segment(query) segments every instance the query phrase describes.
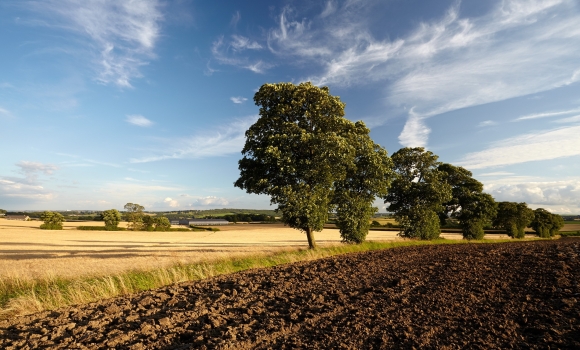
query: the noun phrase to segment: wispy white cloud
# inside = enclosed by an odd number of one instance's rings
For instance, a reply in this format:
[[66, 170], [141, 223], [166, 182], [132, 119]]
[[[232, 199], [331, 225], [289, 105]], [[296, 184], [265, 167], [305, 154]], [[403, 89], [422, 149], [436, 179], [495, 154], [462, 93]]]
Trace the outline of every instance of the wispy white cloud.
[[329, 2], [328, 0], [324, 9], [320, 15], [321, 18], [323, 18], [327, 17], [332, 14], [336, 12], [336, 9], [337, 5], [335, 2], [335, 1], [330, 0]]
[[233, 50], [239, 51], [249, 49], [257, 50], [258, 49], [262, 49], [261, 45], [255, 41], [253, 41], [246, 37], [239, 35], [232, 35], [232, 40], [230, 44]]
[[230, 22], [230, 26], [234, 27], [235, 28], [241, 19], [241, 15], [240, 11], [236, 11], [236, 14], [235, 12], [233, 16], [232, 14], [232, 18]]
[[49, 200], [55, 198], [55, 194], [43, 187], [39, 177], [40, 174], [51, 175], [59, 168], [53, 164], [25, 161], [21, 161], [15, 165], [20, 168], [19, 172], [25, 177], [16, 177], [0, 176], [0, 199], [5, 198], [13, 198], [31, 200]]
[[237, 104], [241, 104], [245, 102], [246, 100], [247, 102], [247, 98], [241, 97], [237, 96], [239, 97], [230, 97], [230, 99], [233, 103]]
[[426, 146], [426, 142], [431, 129], [424, 124], [424, 119], [414, 114], [412, 110], [409, 113], [410, 116], [405, 125], [399, 137], [400, 143], [409, 147], [422, 147]]
[[580, 122], [580, 115], [576, 115], [578, 116], [574, 116], [566, 118], [559, 119], [553, 122], [560, 123], [573, 123]]
[[252, 58], [246, 55], [244, 51], [250, 49], [254, 50], [262, 48], [258, 43], [242, 36], [234, 35], [231, 40], [226, 41], [223, 36], [214, 41], [211, 48], [212, 55], [219, 63], [233, 66], [253, 71], [255, 73], [263, 73], [274, 65], [266, 62], [258, 58]]
[[72, 0], [49, 0], [47, 1], [32, 1], [26, 3], [27, 8], [34, 10], [46, 20], [41, 23], [76, 33], [81, 36], [89, 39], [87, 48], [94, 54], [91, 59], [97, 72], [97, 81], [106, 84], [112, 83], [122, 87], [131, 87], [131, 80], [142, 76], [140, 68], [155, 57], [154, 50], [161, 31], [160, 26], [163, 19], [163, 15], [160, 10], [162, 4], [157, 0], [129, 1], [99, 0], [76, 1]]
[[507, 176], [516, 175], [513, 173], [507, 172], [503, 172], [499, 171], [501, 172], [492, 172], [480, 174], [477, 176]]
[[88, 166], [101, 165], [118, 168], [121, 168], [122, 166], [118, 164], [109, 162], [98, 161], [93, 159], [87, 158], [72, 154], [58, 152], [54, 154], [56, 154], [62, 156], [77, 159], [79, 160], [72, 163], [68, 162], [64, 162], [60, 163], [64, 166]]
[[148, 119], [140, 115], [128, 115], [126, 119], [128, 123], [142, 127], [149, 127], [153, 125], [154, 123]]
[[15, 165], [20, 168], [20, 172], [24, 174], [27, 178], [32, 179], [36, 179], [39, 173], [42, 173], [46, 175], [51, 175], [59, 168], [55, 165], [51, 164], [47, 164], [36, 162], [24, 161], [19, 162]]
[[233, 121], [228, 125], [219, 127], [212, 131], [205, 131], [190, 137], [167, 140], [163, 141], [168, 144], [163, 152], [151, 152], [155, 154], [139, 158], [134, 158], [129, 161], [132, 163], [143, 163], [163, 160], [168, 159], [177, 159], [188, 158], [190, 159], [221, 156], [241, 152], [245, 141], [245, 131], [257, 120], [258, 116], [251, 116], [246, 118]]
[[4, 108], [0, 107], [0, 116], [11, 118], [13, 117], [13, 114], [11, 112]]
[[213, 196], [209, 196], [205, 197], [202, 197], [195, 200], [191, 205], [192, 206], [224, 206], [229, 205], [229, 201], [225, 198]]
[[484, 127], [497, 125], [497, 122], [490, 120], [485, 120], [487, 121], [483, 121], [478, 124], [479, 127]]
[[477, 169], [501, 166], [536, 161], [546, 160], [580, 155], [580, 126], [568, 127], [526, 134], [499, 141], [493, 144], [488, 148], [482, 151], [467, 154], [456, 164], [470, 169]]
[[580, 112], [580, 107], [575, 109], [566, 110], [562, 111], [558, 111], [546, 112], [530, 114], [516, 118], [514, 121], [518, 121], [534, 119], [553, 117], [556, 117], [564, 115], [572, 114]]
[[327, 2], [318, 20], [311, 20], [300, 15], [292, 7], [285, 7], [281, 12], [277, 26], [269, 30], [268, 47], [272, 53], [295, 64], [320, 66], [322, 72], [305, 78], [319, 85], [383, 84], [388, 102], [394, 106], [414, 107], [414, 115], [408, 115], [408, 122], [399, 139], [405, 146], [427, 144], [428, 136], [423, 119], [454, 110], [550, 90], [576, 82], [580, 79], [577, 59], [580, 55], [580, 13], [577, 3], [572, 0], [512, 0], [498, 1], [488, 13], [477, 17], [466, 17], [461, 15], [459, 2], [454, 5], [438, 20], [419, 23], [413, 30], [396, 38], [378, 39], [366, 17], [378, 3], [348, 1], [344, 3]]

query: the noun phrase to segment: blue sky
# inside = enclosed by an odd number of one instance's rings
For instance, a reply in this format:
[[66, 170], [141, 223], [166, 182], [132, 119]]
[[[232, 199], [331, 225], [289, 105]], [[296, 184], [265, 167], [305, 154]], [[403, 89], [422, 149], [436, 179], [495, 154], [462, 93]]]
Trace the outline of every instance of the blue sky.
[[251, 98], [263, 83], [311, 81], [318, 85], [326, 85], [346, 103], [346, 116], [353, 121], [362, 120], [371, 128], [371, 136], [391, 154], [403, 146], [425, 146], [446, 162], [469, 168], [496, 200], [525, 201], [533, 208], [543, 207], [559, 213], [580, 213], [580, 5], [576, 0], [432, 1], [420, 0], [281, 1], [179, 1], [47, 0], [0, 2], [0, 208], [12, 210], [121, 209], [126, 202], [140, 203], [148, 210], [269, 207], [269, 197], [248, 194], [232, 186], [238, 175], [237, 164], [244, 141], [244, 131], [256, 120], [258, 109]]

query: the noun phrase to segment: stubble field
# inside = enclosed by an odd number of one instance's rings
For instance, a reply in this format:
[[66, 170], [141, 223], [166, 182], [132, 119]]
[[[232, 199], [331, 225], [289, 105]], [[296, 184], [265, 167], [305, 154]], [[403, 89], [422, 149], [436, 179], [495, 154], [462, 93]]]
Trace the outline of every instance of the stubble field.
[[[88, 231], [76, 230], [76, 226], [89, 226], [104, 225], [99, 222], [65, 222], [63, 231], [39, 230], [40, 221], [12, 221], [0, 219], [0, 279], [5, 278], [25, 280], [34, 280], [59, 277], [70, 278], [86, 276], [100, 276], [113, 275], [129, 270], [147, 270], [155, 268], [247, 255], [269, 254], [283, 250], [294, 250], [308, 247], [304, 233], [279, 224], [244, 224], [220, 226], [218, 232], [144, 232], [122, 231]], [[341, 240], [337, 229], [325, 229], [315, 234], [317, 242], [320, 246], [339, 245]], [[400, 240], [396, 231], [371, 231], [366, 239], [373, 241], [393, 241]], [[441, 234], [446, 239], [461, 239], [461, 234]], [[486, 238], [508, 238], [504, 235], [494, 235]]]

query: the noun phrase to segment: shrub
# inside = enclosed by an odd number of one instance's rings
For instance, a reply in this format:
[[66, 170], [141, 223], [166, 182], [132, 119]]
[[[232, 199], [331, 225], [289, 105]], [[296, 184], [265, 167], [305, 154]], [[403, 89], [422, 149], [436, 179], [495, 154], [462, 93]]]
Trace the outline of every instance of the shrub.
[[476, 240], [483, 240], [485, 233], [483, 227], [483, 222], [480, 220], [470, 220], [463, 222], [461, 226], [463, 234], [463, 238], [469, 240], [475, 239]]
[[191, 225], [190, 224], [190, 229], [191, 227], [192, 231], [200, 232], [201, 231], [207, 231], [216, 232], [221, 230], [219, 228], [211, 227], [212, 228], [206, 227], [202, 227]]
[[40, 229], [51, 230], [61, 230], [63, 229], [62, 222], [66, 220], [64, 220], [64, 216], [59, 213], [48, 211], [46, 211], [42, 213], [40, 217], [44, 222], [45, 223], [40, 226]]
[[113, 226], [79, 226], [75, 229], [79, 230], [98, 231], [126, 231], [126, 228]]
[[113, 227], [114, 228], [116, 228], [121, 220], [121, 216], [120, 212], [115, 209], [105, 210], [101, 215], [101, 219], [105, 222], [105, 226], [109, 228], [111, 228], [107, 230], [114, 231]]

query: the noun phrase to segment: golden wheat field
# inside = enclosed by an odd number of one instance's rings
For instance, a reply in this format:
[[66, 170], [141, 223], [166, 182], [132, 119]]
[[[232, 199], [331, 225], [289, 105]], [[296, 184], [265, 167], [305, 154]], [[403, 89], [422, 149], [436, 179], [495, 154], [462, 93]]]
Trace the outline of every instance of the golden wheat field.
[[[154, 268], [197, 262], [244, 255], [269, 254], [281, 250], [307, 248], [306, 236], [299, 231], [279, 224], [240, 224], [219, 227], [219, 232], [193, 232], [89, 231], [76, 230], [76, 227], [83, 225], [92, 226], [105, 225], [101, 222], [65, 222], [63, 231], [39, 230], [40, 221], [13, 221], [0, 219], [0, 278], [16, 278], [22, 280], [42, 279], [60, 277], [104, 276], [131, 270], [148, 270]], [[323, 246], [340, 244], [340, 235], [338, 229], [325, 229], [315, 234], [318, 245]], [[371, 231], [366, 239], [374, 241], [392, 241], [400, 239], [395, 231]], [[441, 234], [444, 239], [461, 239], [461, 234]], [[506, 235], [494, 235], [494, 238], [506, 238]]]

